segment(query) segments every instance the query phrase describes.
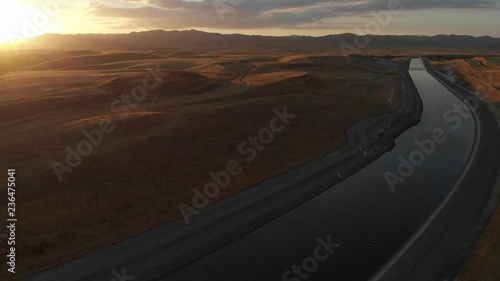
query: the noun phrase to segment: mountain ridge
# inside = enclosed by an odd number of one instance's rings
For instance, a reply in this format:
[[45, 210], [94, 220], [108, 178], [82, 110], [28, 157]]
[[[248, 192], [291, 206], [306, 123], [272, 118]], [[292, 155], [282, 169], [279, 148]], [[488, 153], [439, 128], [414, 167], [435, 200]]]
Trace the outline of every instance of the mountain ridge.
[[[243, 50], [248, 49], [286, 51], [301, 51], [310, 52], [340, 50], [340, 43], [362, 50], [365, 46], [372, 48], [387, 48], [391, 47], [406, 48], [450, 48], [487, 49], [500, 50], [500, 39], [489, 36], [476, 37], [468, 35], [447, 35], [441, 34], [432, 36], [418, 35], [372, 35], [360, 36], [350, 33], [334, 34], [316, 37], [298, 35], [280, 36], [230, 34], [212, 33], [191, 29], [193, 30], [174, 30], [170, 31], [160, 30], [155, 30], [117, 34], [60, 34], [50, 33], [28, 40], [20, 45], [22, 49], [48, 49], [59, 48], [63, 45], [73, 49], [94, 49], [98, 50], [111, 49], [162, 49], [167, 48], [208, 50], [227, 49], [236, 49]], [[362, 42], [357, 46], [355, 42]]]

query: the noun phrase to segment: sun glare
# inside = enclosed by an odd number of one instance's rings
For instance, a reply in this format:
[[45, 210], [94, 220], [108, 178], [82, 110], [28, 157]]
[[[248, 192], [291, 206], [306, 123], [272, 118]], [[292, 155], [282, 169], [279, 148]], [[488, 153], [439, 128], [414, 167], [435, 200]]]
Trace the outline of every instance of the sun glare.
[[31, 38], [44, 34], [46, 31], [49, 20], [49, 14], [24, 4], [18, 0], [0, 0], [0, 42], [7, 42]]

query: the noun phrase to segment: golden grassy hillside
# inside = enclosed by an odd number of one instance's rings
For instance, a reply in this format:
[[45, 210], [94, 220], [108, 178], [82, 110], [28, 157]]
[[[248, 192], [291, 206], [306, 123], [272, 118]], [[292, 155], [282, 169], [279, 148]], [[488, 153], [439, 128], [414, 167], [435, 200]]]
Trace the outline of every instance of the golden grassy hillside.
[[[397, 73], [401, 61], [374, 58], [366, 59], [364, 65], [348, 64], [344, 58], [324, 55], [231, 54], [152, 50], [141, 52], [46, 51], [19, 53], [11, 56], [0, 65], [0, 149], [2, 156], [1, 169], [17, 168], [18, 230], [20, 270], [16, 278], [47, 268], [117, 242], [181, 217], [178, 207], [180, 203], [190, 204], [193, 196], [192, 189], [201, 187], [210, 181], [209, 172], [222, 170], [230, 159], [242, 163], [242, 173], [232, 179], [229, 187], [223, 190], [214, 202], [320, 157], [344, 144], [346, 130], [355, 122], [370, 115], [396, 110], [399, 105], [401, 82]], [[249, 163], [237, 150], [240, 144], [270, 124], [274, 108], [281, 110], [285, 107], [297, 117]], [[54, 162], [67, 163], [68, 148], [75, 150], [88, 134], [100, 129], [103, 123], [113, 127], [112, 132], [102, 134], [101, 140], [81, 162], [62, 175], [63, 181], [59, 181], [52, 167]], [[140, 103], [130, 99], [135, 88], [145, 84], [149, 85]], [[5, 196], [0, 198], [0, 205], [3, 209], [7, 204]], [[0, 261], [6, 262], [4, 255]]]
[[433, 63], [442, 71], [443, 71], [445, 67], [450, 66], [457, 74], [458, 82], [472, 90], [478, 90], [489, 102], [494, 103], [500, 102], [500, 57], [475, 57], [468, 59], [457, 59], [438, 61]]

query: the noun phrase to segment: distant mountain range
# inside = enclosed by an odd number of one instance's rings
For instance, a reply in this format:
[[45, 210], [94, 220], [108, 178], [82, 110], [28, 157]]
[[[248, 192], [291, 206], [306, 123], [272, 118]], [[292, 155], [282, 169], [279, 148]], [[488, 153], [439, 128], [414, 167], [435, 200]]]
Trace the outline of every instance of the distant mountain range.
[[329, 35], [320, 37], [298, 36], [290, 36], [280, 37], [209, 33], [195, 30], [173, 31], [154, 30], [142, 32], [134, 32], [127, 34], [78, 34], [74, 35], [48, 34], [29, 40], [22, 45], [22, 49], [43, 49], [60, 48], [101, 50], [120, 49], [132, 50], [137, 49], [171, 49], [214, 50], [229, 51], [233, 50], [248, 51], [257, 51], [261, 50], [282, 52], [287, 51], [311, 52], [326, 51], [341, 51], [341, 46], [347, 49], [379, 48], [439, 48], [500, 50], [500, 39], [487, 36], [480, 37], [453, 35], [421, 36], [370, 35], [365, 37], [361, 37], [354, 34], [348, 34]]

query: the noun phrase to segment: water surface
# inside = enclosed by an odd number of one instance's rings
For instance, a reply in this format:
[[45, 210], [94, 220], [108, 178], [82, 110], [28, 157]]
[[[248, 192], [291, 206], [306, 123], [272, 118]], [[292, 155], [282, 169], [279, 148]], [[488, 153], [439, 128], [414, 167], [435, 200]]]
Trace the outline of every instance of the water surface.
[[[473, 145], [475, 129], [472, 117], [463, 119], [458, 113], [448, 113], [448, 123], [442, 115], [454, 109], [454, 104], [463, 106], [462, 102], [429, 74], [425, 70], [420, 59], [413, 59], [410, 68], [410, 74], [421, 96], [424, 105], [421, 122], [397, 138], [395, 148], [352, 176], [293, 210], [205, 257], [175, 272], [162, 280], [211, 281], [282, 280], [282, 275], [293, 265], [301, 265], [304, 259], [313, 255], [314, 249], [318, 246], [317, 237], [325, 239], [330, 235], [332, 240], [341, 244], [327, 260], [319, 263], [317, 270], [308, 276], [309, 280], [359, 281], [366, 280], [386, 262], [435, 210], [456, 182], [467, 160]], [[436, 127], [443, 129], [448, 138], [444, 144], [438, 144], [435, 152], [402, 183], [397, 184], [393, 193], [383, 175], [387, 170], [397, 174], [400, 155], [407, 159], [412, 151], [420, 150], [414, 141], [431, 138]], [[457, 125], [458, 117], [462, 123], [455, 131], [451, 125]]]

